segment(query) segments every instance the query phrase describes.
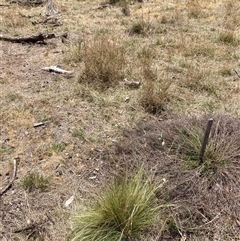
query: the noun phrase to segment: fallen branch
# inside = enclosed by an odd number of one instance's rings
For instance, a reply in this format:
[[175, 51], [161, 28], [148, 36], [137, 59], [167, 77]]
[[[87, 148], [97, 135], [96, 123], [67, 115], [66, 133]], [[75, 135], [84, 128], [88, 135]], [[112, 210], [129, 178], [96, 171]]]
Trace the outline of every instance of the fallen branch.
[[13, 233], [20, 233], [24, 231], [27, 231], [32, 230], [36, 228], [36, 225], [34, 224], [29, 224], [28, 226], [18, 229], [14, 230]]
[[206, 147], [208, 143], [209, 136], [213, 122], [213, 120], [214, 119], [210, 118], [207, 123], [206, 128], [202, 142], [201, 148], [199, 156], [199, 164], [202, 164], [203, 163], [203, 159]]
[[22, 42], [29, 43], [35, 43], [40, 42], [44, 43], [44, 40], [49, 39], [56, 38], [56, 35], [54, 34], [48, 34], [38, 33], [40, 34], [30, 36], [28, 37], [17, 37], [3, 36], [1, 33], [0, 37], [0, 41], [1, 40], [17, 43], [24, 43]]
[[3, 188], [0, 192], [0, 196], [1, 196], [12, 186], [13, 182], [15, 179], [17, 171], [17, 161], [14, 157], [13, 164], [13, 173], [11, 178], [8, 184], [7, 184], [5, 188]]
[[51, 66], [49, 67], [43, 67], [42, 70], [49, 71], [49, 72], [53, 72], [61, 74], [71, 74], [74, 72], [72, 71], [67, 71], [62, 69], [57, 66]]
[[240, 78], [240, 74], [234, 67], [233, 69], [239, 78]]

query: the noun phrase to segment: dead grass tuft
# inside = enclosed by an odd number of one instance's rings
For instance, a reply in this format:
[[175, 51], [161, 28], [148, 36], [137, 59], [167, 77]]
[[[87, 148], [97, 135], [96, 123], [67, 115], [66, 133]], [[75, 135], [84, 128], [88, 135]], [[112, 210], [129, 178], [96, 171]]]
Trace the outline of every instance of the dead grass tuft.
[[[143, 84], [142, 89], [140, 92], [140, 102], [146, 111], [153, 114], [157, 114], [161, 113], [164, 109], [167, 101], [169, 97], [169, 89], [171, 85], [172, 81], [163, 76], [159, 77], [161, 75], [157, 73], [157, 70], [153, 70], [152, 63], [153, 59], [153, 55], [152, 50], [148, 48], [144, 48], [140, 54], [141, 63], [142, 69]], [[161, 74], [164, 75], [164, 73]]]
[[201, 5], [201, 1], [197, 0], [191, 0], [193, 1], [188, 1], [187, 6], [188, 13], [188, 17], [191, 18], [197, 19], [204, 16], [203, 9], [203, 7]]
[[84, 68], [83, 75], [85, 81], [99, 85], [100, 87], [104, 89], [114, 85], [118, 84], [119, 80], [123, 79], [124, 74], [125, 56], [125, 50], [123, 46], [120, 41], [115, 38], [105, 35], [100, 35], [88, 41], [84, 42], [82, 53], [82, 60], [84, 64]]
[[152, 20], [148, 19], [146, 20], [142, 18], [134, 22], [131, 27], [130, 27], [128, 31], [130, 35], [130, 36], [135, 35], [147, 36], [152, 34], [157, 33], [160, 28], [156, 25], [158, 24]]
[[240, 44], [240, 40], [239, 39], [236, 35], [235, 31], [227, 30], [228, 31], [220, 32], [218, 36], [218, 41], [221, 43], [228, 45], [234, 46], [238, 46]]

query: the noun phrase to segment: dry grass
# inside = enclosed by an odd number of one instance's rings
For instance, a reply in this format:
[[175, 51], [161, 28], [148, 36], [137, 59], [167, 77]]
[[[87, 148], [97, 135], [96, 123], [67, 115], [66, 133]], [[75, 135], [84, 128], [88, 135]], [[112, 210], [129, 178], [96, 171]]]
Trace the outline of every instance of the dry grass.
[[[69, 38], [62, 40], [58, 38], [47, 40], [47, 45], [35, 44], [20, 44], [1, 41], [0, 102], [0, 167], [0, 177], [1, 189], [8, 181], [12, 159], [19, 157], [17, 177], [12, 187], [1, 197], [0, 214], [2, 218], [0, 240], [70, 240], [71, 224], [69, 217], [77, 204], [87, 205], [92, 199], [91, 194], [104, 187], [113, 176], [125, 174], [126, 170], [134, 173], [141, 163], [145, 165], [147, 173], [154, 174], [158, 180], [166, 179], [166, 190], [156, 195], [166, 201], [176, 202], [177, 206], [164, 210], [159, 222], [142, 235], [141, 240], [179, 240], [184, 233], [189, 240], [237, 240], [239, 195], [237, 188], [240, 162], [236, 162], [238, 150], [237, 127], [240, 114], [240, 95], [239, 78], [233, 69], [240, 71], [239, 27], [240, 15], [240, 4], [238, 0], [150, 1], [113, 1], [113, 5], [106, 1], [97, 0], [87, 1], [53, 1], [59, 11], [52, 16], [58, 19], [59, 26], [46, 21], [46, 3], [37, 5], [32, 1], [20, 1], [24, 3], [31, 2], [31, 6], [24, 4], [14, 4], [4, 0], [0, 3], [11, 6], [1, 6], [0, 34], [11, 36], [29, 36], [40, 32], [60, 34], [67, 32]], [[186, 150], [172, 125], [189, 129], [193, 124], [197, 129], [198, 144], [205, 122], [202, 117], [209, 110], [212, 114], [223, 113], [219, 118], [219, 129], [216, 120], [209, 152], [203, 166], [194, 165], [185, 159], [186, 153], [171, 152], [168, 145], [175, 137], [182, 152]], [[25, 192], [21, 184], [29, 173], [39, 173], [51, 178], [51, 184], [45, 192]], [[75, 71], [72, 76], [56, 74], [42, 71], [41, 67], [57, 65], [64, 69]], [[129, 88], [125, 81], [142, 83], [139, 88]], [[73, 195], [74, 199], [68, 210], [63, 204]], [[45, 125], [34, 128], [34, 124], [43, 121], [47, 121]], [[196, 135], [187, 134], [185, 144]], [[230, 134], [231, 127], [235, 134]], [[30, 224], [30, 229], [23, 230]]]
[[169, 99], [170, 98], [169, 89], [171, 85], [172, 81], [168, 79], [164, 76], [164, 73], [157, 73], [157, 70], [153, 70], [152, 67], [153, 54], [150, 49], [146, 48], [144, 48], [141, 52], [139, 56], [140, 56], [142, 71], [143, 85], [142, 89], [140, 93], [140, 102], [147, 112], [154, 114], [160, 114], [164, 109], [166, 105], [166, 103]]
[[125, 54], [123, 47], [118, 39], [105, 35], [101, 35], [86, 41], [83, 46], [82, 56], [82, 60], [84, 64], [83, 76], [85, 80], [89, 83], [93, 83], [94, 85], [98, 85], [105, 88], [119, 84], [117, 83], [124, 78]]

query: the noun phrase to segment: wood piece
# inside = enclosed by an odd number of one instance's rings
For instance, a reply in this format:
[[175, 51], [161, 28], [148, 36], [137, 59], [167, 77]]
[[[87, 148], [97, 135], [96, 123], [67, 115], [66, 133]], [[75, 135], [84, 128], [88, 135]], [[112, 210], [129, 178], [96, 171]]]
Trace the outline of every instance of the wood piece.
[[32, 126], [36, 127], [39, 127], [44, 125], [50, 122], [51, 121], [46, 121], [42, 122], [36, 123]]
[[239, 78], [240, 78], [240, 74], [234, 67], [233, 69]]
[[13, 171], [12, 176], [9, 182], [6, 186], [6, 187], [1, 190], [0, 191], [0, 196], [1, 196], [12, 186], [13, 182], [15, 179], [17, 171], [17, 160], [18, 159], [14, 158], [13, 163]]
[[2, 36], [4, 35], [0, 34], [0, 40], [2, 40], [17, 43], [24, 43], [22, 42], [29, 43], [35, 43], [40, 42], [44, 43], [45, 40], [48, 39], [56, 38], [56, 35], [54, 34], [47, 34], [39, 33], [39, 34], [26, 37], [18, 37]]
[[18, 229], [14, 230], [13, 233], [20, 233], [24, 231], [27, 231], [32, 230], [36, 228], [36, 225], [34, 224], [29, 224], [28, 226]]
[[201, 148], [199, 158], [199, 164], [202, 164], [203, 163], [203, 159], [206, 147], [208, 142], [210, 131], [212, 126], [213, 120], [214, 119], [210, 118], [207, 123], [206, 128], [204, 135], [204, 138], [203, 139]]
[[43, 67], [42, 70], [49, 71], [49, 72], [53, 72], [61, 74], [72, 74], [73, 72], [74, 71], [70, 71], [64, 70], [62, 69], [57, 66], [52, 66], [48, 67]]
[[126, 79], [124, 79], [124, 84], [129, 87], [135, 89], [140, 87], [141, 83], [137, 81], [129, 81]]

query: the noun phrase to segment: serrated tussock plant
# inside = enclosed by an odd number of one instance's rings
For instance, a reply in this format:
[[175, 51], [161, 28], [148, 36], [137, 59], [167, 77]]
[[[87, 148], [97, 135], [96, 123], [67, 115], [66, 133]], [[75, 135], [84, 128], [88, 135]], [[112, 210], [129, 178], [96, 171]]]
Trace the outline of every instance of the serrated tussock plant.
[[140, 234], [143, 229], [148, 227], [156, 221], [156, 215], [160, 209], [155, 194], [155, 192], [158, 187], [152, 180], [144, 178], [141, 170], [132, 178], [125, 178], [121, 180], [116, 180], [103, 192], [97, 195], [96, 200], [93, 204], [80, 212], [73, 217], [74, 231], [74, 236], [73, 241], [113, 241], [128, 240], [139, 237]]

